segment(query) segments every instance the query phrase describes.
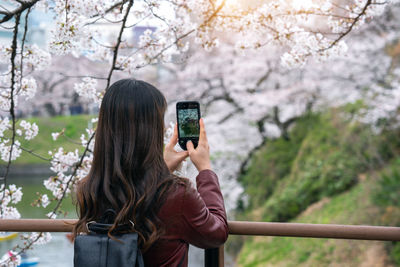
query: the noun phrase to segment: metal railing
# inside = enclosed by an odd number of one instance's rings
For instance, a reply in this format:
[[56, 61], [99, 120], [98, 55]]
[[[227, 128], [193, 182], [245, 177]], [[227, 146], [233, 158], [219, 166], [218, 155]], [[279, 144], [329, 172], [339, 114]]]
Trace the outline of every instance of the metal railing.
[[[326, 238], [345, 239], [368, 240], [391, 241], [400, 241], [400, 227], [373, 226], [359, 225], [312, 224], [294, 223], [251, 222], [242, 221], [228, 221], [229, 235], [247, 235], [270, 236], [304, 237], [313, 238]], [[25, 232], [70, 232], [76, 220], [72, 219], [4, 219], [0, 221], [0, 231]], [[205, 266], [219, 267], [224, 266], [224, 249], [222, 247], [214, 249], [205, 249]]]

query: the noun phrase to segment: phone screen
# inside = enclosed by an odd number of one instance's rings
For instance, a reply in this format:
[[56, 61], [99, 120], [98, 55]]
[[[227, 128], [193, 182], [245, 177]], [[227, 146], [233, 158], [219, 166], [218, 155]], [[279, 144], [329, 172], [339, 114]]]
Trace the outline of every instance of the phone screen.
[[198, 102], [194, 101], [184, 101], [182, 102], [178, 102], [176, 106], [177, 115], [178, 131], [178, 142], [182, 149], [187, 150], [186, 143], [190, 140], [193, 144], [196, 149], [199, 139], [200, 125], [199, 127], [200, 111], [200, 106]]
[[198, 110], [196, 109], [178, 109], [178, 121], [180, 137], [184, 138], [189, 137], [199, 137], [199, 123]]

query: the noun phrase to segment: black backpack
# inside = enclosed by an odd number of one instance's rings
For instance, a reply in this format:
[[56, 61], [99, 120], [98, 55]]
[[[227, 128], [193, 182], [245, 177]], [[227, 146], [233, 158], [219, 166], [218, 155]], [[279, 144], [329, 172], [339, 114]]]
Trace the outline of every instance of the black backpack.
[[116, 214], [114, 210], [110, 209], [105, 211], [104, 215], [100, 220], [100, 222], [88, 222], [87, 224], [88, 234], [77, 235], [74, 242], [74, 267], [144, 267], [143, 257], [139, 248], [138, 247], [138, 235], [136, 232], [132, 232], [133, 228], [133, 223], [129, 224], [119, 225], [116, 230], [111, 233], [117, 240], [111, 239], [107, 234], [112, 225]]

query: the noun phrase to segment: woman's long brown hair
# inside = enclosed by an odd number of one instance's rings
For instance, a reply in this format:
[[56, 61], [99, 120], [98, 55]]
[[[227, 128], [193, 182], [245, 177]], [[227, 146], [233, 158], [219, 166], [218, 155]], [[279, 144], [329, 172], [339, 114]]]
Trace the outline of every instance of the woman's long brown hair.
[[111, 208], [115, 210], [117, 214], [113, 225], [108, 234], [119, 224], [127, 223], [132, 220], [139, 235], [139, 244], [144, 252], [157, 240], [162, 233], [161, 223], [157, 214], [165, 196], [171, 186], [182, 180], [171, 174], [163, 158], [164, 114], [167, 106], [166, 101], [161, 92], [151, 85], [143, 81], [128, 79], [124, 79], [116, 82], [109, 87], [105, 94], [101, 104], [98, 123], [95, 136], [94, 156], [89, 174], [77, 184], [76, 196], [79, 219], [73, 230], [74, 236], [81, 232], [86, 232], [86, 222], [100, 220], [106, 209]]

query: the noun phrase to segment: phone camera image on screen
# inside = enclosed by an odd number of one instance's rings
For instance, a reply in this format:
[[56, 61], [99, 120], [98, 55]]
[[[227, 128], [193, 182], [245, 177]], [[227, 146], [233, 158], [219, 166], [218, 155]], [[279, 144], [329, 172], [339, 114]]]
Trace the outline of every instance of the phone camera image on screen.
[[183, 101], [176, 104], [176, 109], [178, 128], [178, 142], [182, 149], [187, 150], [186, 143], [190, 140], [193, 144], [196, 149], [198, 144], [200, 128], [199, 124], [200, 114], [200, 106], [198, 102], [194, 101]]
[[199, 129], [198, 114], [197, 109], [180, 109], [178, 112], [179, 123], [180, 129], [179, 129], [181, 138], [182, 137], [199, 137]]

